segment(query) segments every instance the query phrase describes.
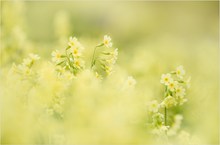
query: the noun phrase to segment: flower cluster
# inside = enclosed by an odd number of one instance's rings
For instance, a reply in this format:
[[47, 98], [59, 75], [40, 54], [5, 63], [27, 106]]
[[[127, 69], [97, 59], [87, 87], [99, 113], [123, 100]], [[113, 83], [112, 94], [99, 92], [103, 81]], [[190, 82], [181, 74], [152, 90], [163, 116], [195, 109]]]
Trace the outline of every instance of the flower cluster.
[[162, 106], [165, 107], [169, 108], [177, 105], [177, 104], [181, 105], [185, 103], [188, 100], [185, 98], [186, 92], [186, 88], [189, 88], [190, 86], [190, 76], [188, 79], [184, 79], [185, 74], [185, 70], [184, 70], [183, 66], [178, 66], [175, 71], [170, 72], [172, 73], [162, 74], [160, 82], [165, 85], [165, 95], [166, 97], [162, 103]]
[[110, 75], [112, 73], [113, 67], [116, 62], [118, 54], [118, 49], [117, 47], [114, 51], [110, 52], [103, 52], [102, 54], [106, 55], [100, 59], [100, 61], [102, 68], [107, 74], [108, 75]]
[[[99, 56], [95, 58], [95, 53], [97, 48], [100, 47], [104, 46], [108, 48], [111, 48], [112, 46], [112, 44], [110, 36], [105, 35], [102, 43], [96, 46], [94, 50], [93, 58], [92, 59], [91, 68], [93, 68], [97, 63], [97, 61], [100, 65], [102, 70], [108, 75], [110, 75], [113, 71], [114, 63], [115, 65], [118, 55], [118, 48], [116, 48], [113, 50], [109, 51], [109, 49], [106, 51], [102, 51], [102, 52]], [[98, 74], [98, 72], [95, 73]]]
[[[165, 89], [163, 101], [160, 103], [156, 100], [151, 101], [148, 105], [148, 109], [149, 113], [152, 117], [152, 121], [153, 133], [158, 134], [163, 132], [170, 136], [176, 134], [177, 131], [180, 127], [181, 122], [183, 118], [181, 115], [176, 115], [173, 120], [173, 124], [171, 127], [171, 123], [167, 121], [167, 117], [168, 109], [173, 107], [177, 107], [183, 105], [187, 100], [185, 97], [186, 93], [186, 89], [189, 88], [190, 84], [190, 79], [192, 78], [185, 79], [185, 71], [183, 67], [184, 66], [178, 66], [175, 71], [166, 74], [162, 74], [160, 82], [165, 86]], [[160, 111], [163, 110], [164, 108], [164, 114], [161, 114]], [[173, 119], [168, 119], [171, 120]]]
[[62, 52], [58, 50], [53, 51], [51, 55], [52, 55], [52, 61], [56, 63], [56, 65], [62, 67], [63, 70], [69, 70], [72, 74], [76, 75], [78, 72], [84, 68], [84, 62], [82, 58], [82, 52], [84, 49], [84, 48], [81, 44], [77, 39], [76, 37], [70, 37], [69, 40], [68, 45], [64, 52]]
[[25, 77], [29, 77], [33, 75], [32, 67], [35, 63], [36, 61], [40, 59], [40, 57], [38, 55], [30, 53], [28, 58], [23, 59], [23, 62], [21, 64], [17, 65], [13, 64], [12, 70], [17, 73], [20, 74]]

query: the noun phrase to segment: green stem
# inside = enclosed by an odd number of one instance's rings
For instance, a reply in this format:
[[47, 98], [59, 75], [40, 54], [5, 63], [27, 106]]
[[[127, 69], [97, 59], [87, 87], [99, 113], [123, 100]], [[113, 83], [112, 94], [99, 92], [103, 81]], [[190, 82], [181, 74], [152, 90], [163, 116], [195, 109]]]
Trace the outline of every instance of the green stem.
[[103, 46], [105, 44], [102, 43], [96, 46], [95, 47], [93, 53], [91, 64], [91, 69], [95, 64], [95, 59], [94, 61], [95, 57], [95, 53], [97, 48]]
[[165, 126], [167, 126], [167, 108], [165, 106], [164, 110], [164, 114], [165, 118], [164, 117]]
[[[167, 125], [167, 108], [165, 106], [164, 111], [164, 121], [166, 127]], [[165, 96], [164, 97], [166, 98], [169, 92], [168, 91], [167, 86], [166, 85], [165, 92]]]
[[94, 65], [94, 60], [95, 54], [97, 47], [97, 45], [94, 49], [92, 58], [91, 65], [91, 69]]

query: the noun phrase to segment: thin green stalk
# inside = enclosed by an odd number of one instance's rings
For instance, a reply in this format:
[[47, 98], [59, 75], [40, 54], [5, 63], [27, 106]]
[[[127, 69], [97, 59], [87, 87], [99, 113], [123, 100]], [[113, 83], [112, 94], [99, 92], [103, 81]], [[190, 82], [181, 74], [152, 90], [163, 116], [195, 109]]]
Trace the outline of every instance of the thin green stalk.
[[[165, 106], [164, 111], [164, 121], [166, 127], [167, 125], [167, 108]], [[168, 94], [168, 90], [166, 85], [165, 90], [165, 98], [166, 98]]]
[[97, 47], [97, 45], [94, 49], [92, 58], [91, 65], [91, 69], [94, 65], [94, 60], [95, 54]]
[[103, 43], [100, 44], [96, 46], [95, 47], [93, 53], [91, 64], [91, 69], [95, 64], [95, 59], [94, 61], [95, 57], [95, 53], [97, 48], [103, 46], [105, 44]]
[[165, 106], [164, 110], [164, 114], [165, 118], [164, 117], [165, 126], [167, 126], [167, 108]]

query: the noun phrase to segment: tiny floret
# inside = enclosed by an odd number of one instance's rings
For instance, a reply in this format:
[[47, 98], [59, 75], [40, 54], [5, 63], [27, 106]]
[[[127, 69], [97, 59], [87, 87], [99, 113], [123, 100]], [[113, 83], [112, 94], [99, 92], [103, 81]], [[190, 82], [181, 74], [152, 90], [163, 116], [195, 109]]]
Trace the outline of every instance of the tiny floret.
[[161, 106], [168, 108], [172, 107], [177, 105], [176, 99], [175, 98], [171, 96], [167, 96], [161, 104]]
[[170, 82], [173, 81], [172, 76], [171, 78], [171, 74], [167, 73], [168, 74], [162, 74], [161, 79], [161, 81], [160, 81], [162, 84], [169, 85]]
[[158, 102], [156, 101], [158, 100], [155, 100], [151, 101], [148, 105], [148, 111], [151, 112], [155, 113], [159, 111], [158, 110], [160, 106]]
[[103, 43], [107, 48], [111, 48], [112, 46], [111, 37], [107, 35], [105, 35], [104, 38]]
[[185, 74], [185, 71], [182, 65], [181, 65], [176, 68], [176, 72], [177, 78], [178, 76], [181, 80]]

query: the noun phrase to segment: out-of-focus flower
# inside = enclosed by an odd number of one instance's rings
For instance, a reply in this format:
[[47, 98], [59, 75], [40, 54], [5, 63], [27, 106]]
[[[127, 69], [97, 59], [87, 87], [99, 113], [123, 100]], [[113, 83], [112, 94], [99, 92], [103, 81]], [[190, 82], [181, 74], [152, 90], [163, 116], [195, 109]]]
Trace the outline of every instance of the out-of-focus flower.
[[95, 77], [101, 80], [103, 79], [101, 75], [97, 72], [95, 72]]
[[182, 65], [181, 65], [176, 68], [176, 72], [177, 78], [178, 76], [181, 80], [185, 74], [185, 71]]
[[168, 131], [167, 130], [167, 135], [170, 136], [176, 135], [177, 132], [180, 128], [182, 122], [183, 116], [179, 114], [178, 114], [174, 116], [174, 121], [172, 125]]
[[157, 113], [153, 115], [152, 118], [153, 122], [153, 126], [159, 126], [163, 125], [164, 115], [160, 113]]
[[28, 58], [24, 58], [26, 59], [23, 59], [23, 63], [22, 64], [28, 67], [31, 66], [32, 62], [32, 59]]
[[74, 57], [78, 57], [81, 56], [81, 50], [80, 52], [79, 47], [75, 47], [72, 49], [72, 53]]
[[113, 64], [111, 65], [115, 64], [118, 56], [118, 48], [117, 48], [112, 52], [111, 53], [110, 63]]
[[111, 37], [107, 35], [104, 36], [103, 44], [108, 48], [112, 47]]
[[181, 87], [183, 86], [178, 86], [176, 89], [176, 96], [179, 97], [184, 97], [185, 95], [185, 88]]
[[78, 47], [79, 43], [78, 45], [78, 41], [76, 37], [70, 37], [69, 40], [68, 44], [69, 46], [75, 48], [73, 47]]
[[170, 81], [170, 83], [168, 85], [168, 89], [173, 92], [175, 89], [176, 88], [178, 87], [178, 82], [176, 81]]
[[161, 104], [162, 108], [163, 107], [169, 108], [177, 105], [177, 103], [175, 98], [171, 96], [167, 96]]
[[39, 60], [41, 58], [36, 54], [31, 53], [30, 55], [29, 53], [30, 58], [34, 61]]
[[62, 55], [60, 51], [56, 50], [51, 53], [52, 57], [52, 61], [58, 63], [60, 62], [61, 58]]
[[80, 59], [76, 59], [76, 58], [73, 60], [73, 64], [75, 68], [80, 69], [84, 67], [84, 61]]
[[188, 101], [185, 97], [179, 97], [178, 100], [179, 105], [183, 105], [184, 103]]
[[162, 74], [161, 79], [161, 81], [160, 81], [162, 84], [169, 85], [170, 82], [173, 81], [172, 76], [171, 78], [171, 74], [167, 73], [168, 74]]
[[126, 79], [126, 84], [129, 86], [135, 86], [136, 85], [136, 81], [132, 76], [128, 76], [127, 81]]
[[158, 100], [155, 100], [151, 101], [148, 105], [148, 111], [151, 112], [155, 113], [159, 111], [158, 110], [160, 106], [158, 102], [156, 101]]
[[156, 135], [160, 135], [165, 133], [169, 128], [169, 126], [162, 125], [152, 130], [152, 133]]

